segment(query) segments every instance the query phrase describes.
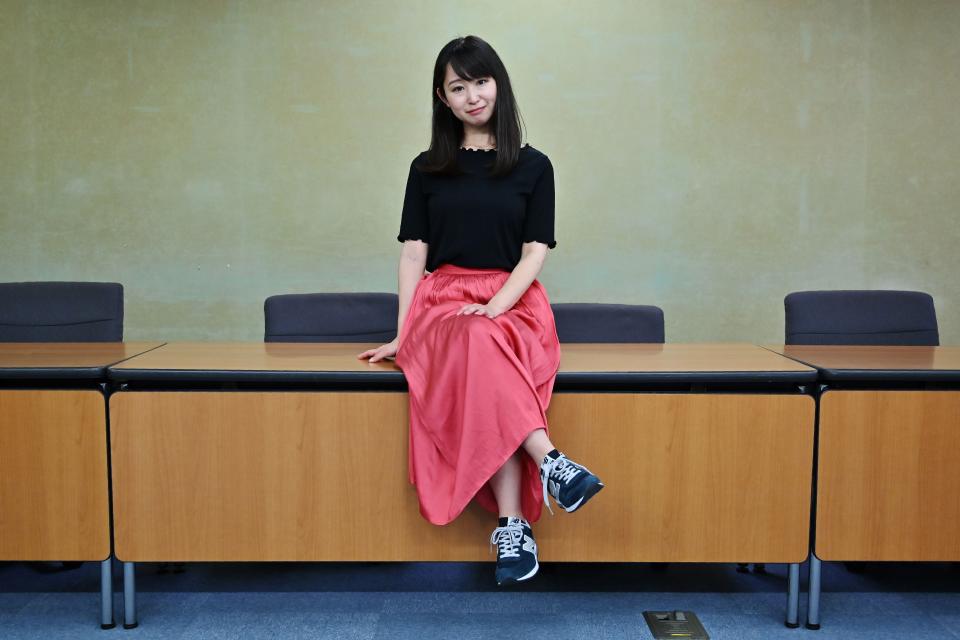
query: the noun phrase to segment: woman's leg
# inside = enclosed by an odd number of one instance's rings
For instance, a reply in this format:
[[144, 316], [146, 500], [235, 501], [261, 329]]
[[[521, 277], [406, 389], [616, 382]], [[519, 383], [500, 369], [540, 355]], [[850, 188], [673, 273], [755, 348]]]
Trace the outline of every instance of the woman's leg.
[[498, 526], [491, 535], [490, 543], [497, 545], [497, 561], [495, 575], [498, 586], [527, 580], [538, 572], [537, 548], [530, 525], [522, 516], [521, 506], [522, 454], [518, 448], [491, 478], [489, 484], [496, 498], [499, 514]]
[[545, 456], [555, 448], [546, 433], [545, 429], [541, 428], [532, 431], [522, 443], [523, 448], [538, 465], [541, 464]]
[[513, 454], [489, 480], [489, 484], [496, 498], [500, 517], [522, 517], [520, 491], [522, 470], [518, 452]]

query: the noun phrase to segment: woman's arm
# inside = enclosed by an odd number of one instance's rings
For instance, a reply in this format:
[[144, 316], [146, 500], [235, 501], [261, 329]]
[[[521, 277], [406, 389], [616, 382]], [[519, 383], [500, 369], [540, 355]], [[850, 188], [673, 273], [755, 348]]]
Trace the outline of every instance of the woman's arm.
[[367, 359], [372, 363], [394, 356], [398, 353], [400, 332], [415, 291], [417, 285], [423, 276], [427, 258], [428, 245], [421, 240], [405, 240], [403, 246], [398, 268], [398, 291], [399, 305], [397, 337], [390, 342], [377, 348], [368, 350], [358, 355], [358, 359]]
[[428, 244], [420, 240], [406, 240], [403, 244], [398, 270], [398, 286], [399, 308], [397, 327], [397, 334], [398, 338], [417, 285], [423, 277], [428, 255]]
[[547, 254], [548, 248], [546, 244], [538, 242], [523, 243], [521, 258], [499, 291], [484, 305], [465, 305], [457, 315], [464, 314], [478, 313], [493, 318], [511, 309], [524, 294], [542, 270]]

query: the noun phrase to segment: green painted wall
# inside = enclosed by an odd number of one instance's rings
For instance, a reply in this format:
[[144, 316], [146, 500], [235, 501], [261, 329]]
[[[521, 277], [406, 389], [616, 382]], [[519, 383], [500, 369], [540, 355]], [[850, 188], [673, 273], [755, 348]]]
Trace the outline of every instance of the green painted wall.
[[477, 33], [497, 48], [511, 74], [528, 129], [528, 141], [552, 157], [557, 179], [557, 239], [541, 277], [553, 301], [623, 301], [664, 307], [669, 341], [782, 341], [784, 294], [808, 288], [898, 288], [927, 290], [936, 298], [944, 344], [960, 344], [960, 158], [960, 3], [930, 1], [638, 1], [382, 2], [1, 0], [0, 19], [0, 281], [71, 279], [120, 281], [126, 286], [127, 339], [256, 340], [262, 338], [264, 297], [283, 292], [395, 290], [399, 216], [408, 162], [428, 144], [432, 63], [440, 47], [453, 36]]

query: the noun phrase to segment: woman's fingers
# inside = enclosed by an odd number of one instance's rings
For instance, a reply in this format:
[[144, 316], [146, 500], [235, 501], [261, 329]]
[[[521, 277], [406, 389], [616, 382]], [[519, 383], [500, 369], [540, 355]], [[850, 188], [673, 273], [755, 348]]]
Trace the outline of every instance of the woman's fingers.
[[466, 305], [459, 310], [456, 315], [463, 315], [480, 314], [492, 319], [496, 317], [495, 313], [484, 305]]
[[463, 315], [480, 314], [492, 319], [495, 318], [494, 312], [489, 309], [484, 305], [466, 305], [457, 312], [457, 315]]
[[386, 358], [395, 357], [400, 347], [392, 342], [374, 349], [368, 350], [358, 355], [358, 358], [362, 359], [369, 357], [369, 362], [377, 362]]

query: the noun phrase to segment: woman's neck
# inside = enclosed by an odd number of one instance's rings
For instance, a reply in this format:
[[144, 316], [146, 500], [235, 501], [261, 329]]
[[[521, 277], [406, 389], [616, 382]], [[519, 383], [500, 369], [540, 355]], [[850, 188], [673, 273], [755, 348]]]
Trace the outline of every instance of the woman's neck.
[[467, 126], [465, 126], [463, 140], [461, 146], [467, 147], [484, 148], [491, 148], [496, 146], [496, 140], [489, 128], [479, 129]]

